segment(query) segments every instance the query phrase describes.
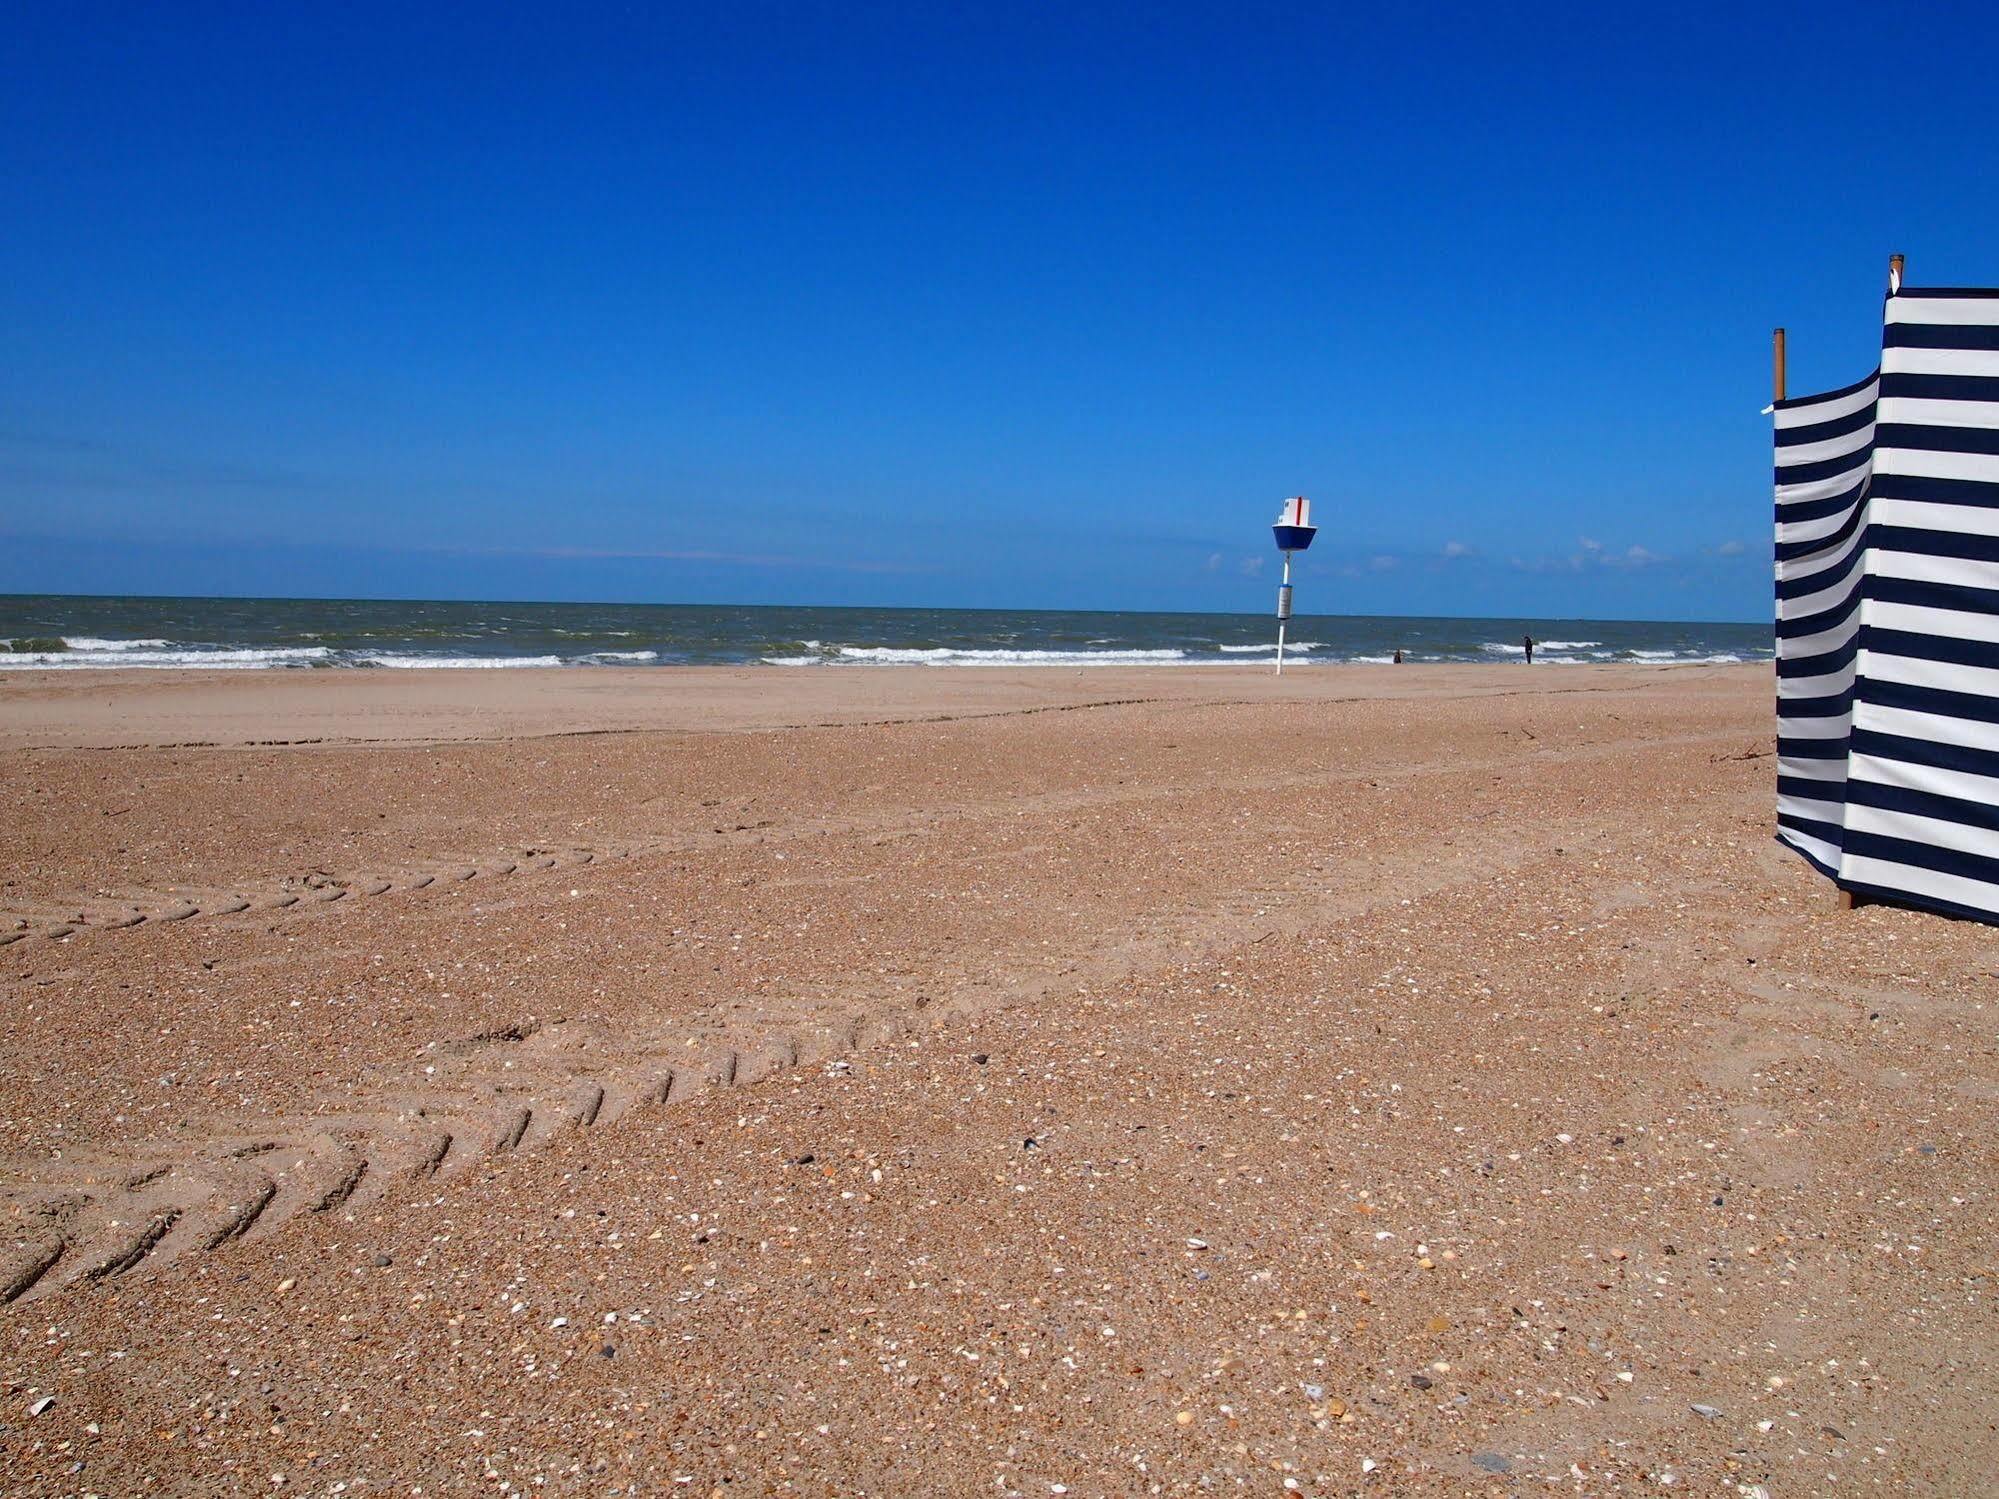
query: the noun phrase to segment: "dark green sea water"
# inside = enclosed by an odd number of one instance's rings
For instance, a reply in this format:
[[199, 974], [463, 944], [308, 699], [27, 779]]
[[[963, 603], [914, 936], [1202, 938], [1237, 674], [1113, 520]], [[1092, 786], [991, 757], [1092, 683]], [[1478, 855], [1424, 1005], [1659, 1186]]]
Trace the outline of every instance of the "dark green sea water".
[[[0, 596], [0, 669], [177, 668], [354, 668], [689, 664], [922, 665], [1267, 664], [1272, 656], [1275, 622], [1267, 616], [1159, 613], [378, 601]], [[1289, 631], [1298, 663], [1387, 661], [1397, 648], [1412, 662], [1518, 660], [1523, 635], [1537, 639], [1536, 663], [1738, 661], [1770, 658], [1772, 630], [1764, 625], [1537, 619], [1299, 616]]]

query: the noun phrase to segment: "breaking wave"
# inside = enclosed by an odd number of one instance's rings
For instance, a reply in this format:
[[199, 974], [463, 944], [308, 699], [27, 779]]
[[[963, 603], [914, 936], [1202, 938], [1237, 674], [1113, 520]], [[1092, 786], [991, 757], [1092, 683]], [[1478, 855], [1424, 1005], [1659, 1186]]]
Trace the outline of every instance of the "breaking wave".
[[555, 655], [498, 657], [413, 654], [365, 653], [354, 657], [354, 665], [402, 669], [479, 669], [556, 667], [563, 664], [563, 659]]
[[60, 651], [31, 651], [0, 654], [0, 669], [39, 669], [62, 670], [101, 668], [138, 669], [197, 669], [236, 670], [328, 662], [333, 653], [325, 647], [230, 648], [218, 647], [155, 648], [167, 642], [137, 641], [104, 642], [82, 637], [66, 641], [67, 649]]
[[977, 665], [1122, 665], [1163, 663], [1187, 659], [1187, 652], [1179, 648], [1098, 650], [998, 649], [945, 647], [923, 647], [837, 646], [838, 659], [886, 664]]

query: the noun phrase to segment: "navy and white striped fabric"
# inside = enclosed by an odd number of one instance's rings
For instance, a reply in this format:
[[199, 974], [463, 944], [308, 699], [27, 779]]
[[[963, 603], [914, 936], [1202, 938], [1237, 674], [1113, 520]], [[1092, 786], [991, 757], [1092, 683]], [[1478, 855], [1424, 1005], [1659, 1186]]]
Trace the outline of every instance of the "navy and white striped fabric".
[[1845, 389], [1775, 404], [1778, 835], [1844, 889], [1988, 921], [1999, 921], [1999, 290], [1903, 289], [1886, 300], [1882, 358], [1878, 372]]

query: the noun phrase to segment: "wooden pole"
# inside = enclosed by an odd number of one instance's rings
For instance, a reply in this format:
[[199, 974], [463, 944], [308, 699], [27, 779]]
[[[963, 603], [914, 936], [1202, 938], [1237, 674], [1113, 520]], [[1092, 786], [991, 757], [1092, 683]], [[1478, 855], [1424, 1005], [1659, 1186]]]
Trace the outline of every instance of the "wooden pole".
[[1786, 330], [1780, 327], [1773, 330], [1773, 374], [1774, 400], [1780, 402], [1786, 399]]
[[1905, 256], [1900, 253], [1893, 253], [1889, 259], [1889, 289], [1891, 295], [1898, 293], [1902, 284], [1905, 266]]

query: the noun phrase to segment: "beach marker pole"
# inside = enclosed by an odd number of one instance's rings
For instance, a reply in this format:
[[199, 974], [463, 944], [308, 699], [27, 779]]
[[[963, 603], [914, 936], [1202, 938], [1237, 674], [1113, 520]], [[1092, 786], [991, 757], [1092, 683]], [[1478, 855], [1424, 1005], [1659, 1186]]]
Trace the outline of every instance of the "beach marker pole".
[[1276, 674], [1281, 676], [1283, 670], [1286, 629], [1291, 612], [1292, 586], [1290, 577], [1292, 553], [1287, 550], [1282, 553], [1283, 561], [1282, 579], [1279, 592], [1277, 613], [1278, 625], [1276, 660]]
[[1293, 553], [1309, 548], [1316, 531], [1309, 521], [1309, 500], [1300, 495], [1286, 500], [1273, 529], [1276, 543], [1283, 557], [1283, 573], [1279, 591], [1277, 613], [1278, 624], [1276, 672], [1280, 677], [1283, 668], [1286, 627], [1292, 612], [1291, 562]]
[[1773, 371], [1774, 401], [1780, 402], [1786, 399], [1786, 330], [1780, 327], [1773, 330]]

